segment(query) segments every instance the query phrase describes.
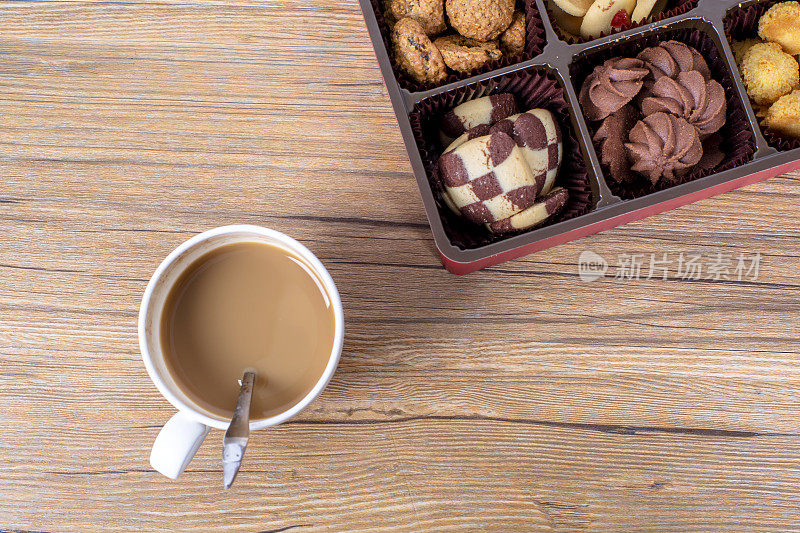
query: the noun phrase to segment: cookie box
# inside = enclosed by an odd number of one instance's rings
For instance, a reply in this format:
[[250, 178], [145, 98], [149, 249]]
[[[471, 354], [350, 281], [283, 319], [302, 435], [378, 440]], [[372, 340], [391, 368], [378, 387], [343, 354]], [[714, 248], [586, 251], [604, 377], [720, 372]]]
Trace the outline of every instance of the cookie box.
[[[776, 1], [671, 0], [663, 12], [629, 29], [588, 41], [565, 34], [552, 20], [547, 0], [526, 0], [526, 46], [522, 53], [493, 62], [466, 74], [449, 74], [439, 86], [418, 84], [398, 69], [391, 52], [389, 28], [383, 16], [380, 0], [360, 0], [364, 17], [397, 119], [441, 259], [446, 269], [455, 274], [465, 274], [725, 192], [800, 168], [800, 142], [763, 129], [747, 94], [732, 51], [732, 41], [755, 35], [758, 17]], [[672, 39], [694, 47], [706, 60], [713, 77], [724, 89], [727, 106], [726, 123], [720, 131], [722, 160], [711, 169], [693, 171], [667, 187], [620, 185], [600, 162], [599, 148], [593, 141], [598, 125], [587, 120], [578, 99], [581, 85], [596, 66], [613, 57], [631, 57], [643, 49]], [[550, 110], [562, 129], [563, 159], [559, 172], [560, 186], [569, 190], [569, 201], [561, 212], [542, 226], [514, 234], [494, 234], [482, 226], [472, 224], [453, 214], [437, 191], [437, 161], [443, 150], [438, 140], [438, 127], [444, 113], [465, 101], [497, 93], [513, 93], [522, 110], [536, 107]]]

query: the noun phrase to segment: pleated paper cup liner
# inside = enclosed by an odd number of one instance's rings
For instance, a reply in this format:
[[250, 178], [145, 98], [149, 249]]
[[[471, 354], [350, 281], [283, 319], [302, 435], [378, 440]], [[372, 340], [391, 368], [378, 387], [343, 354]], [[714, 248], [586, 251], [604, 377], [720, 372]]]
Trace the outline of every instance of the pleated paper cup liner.
[[[750, 38], [758, 38], [758, 22], [762, 15], [771, 7], [780, 1], [777, 0], [768, 0], [732, 9], [723, 20], [724, 32], [732, 47], [735, 40], [744, 40]], [[779, 132], [769, 129], [761, 119], [759, 123], [762, 132], [769, 145], [780, 151], [785, 151], [800, 148], [800, 139], [784, 135]]]
[[[576, 59], [569, 68], [576, 92], [596, 66], [611, 58], [634, 57], [643, 49], [670, 40], [677, 40], [698, 50], [708, 63], [713, 79], [720, 83], [724, 89], [727, 101], [727, 116], [725, 125], [717, 132], [722, 139], [720, 148], [725, 157], [720, 164], [712, 168], [695, 170], [674, 181], [667, 183], [663, 180], [654, 186], [646, 176], [640, 176], [632, 183], [618, 183], [612, 176], [607, 166], [603, 165], [605, 180], [612, 192], [623, 199], [637, 198], [740, 166], [750, 161], [756, 150], [756, 142], [746, 113], [727, 64], [714, 42], [706, 31], [691, 27], [674, 29], [663, 28], [615, 43]], [[587, 122], [592, 139], [602, 122]], [[595, 142], [594, 147], [599, 159], [600, 143]]]
[[[674, 17], [684, 15], [698, 6], [698, 0], [669, 0], [664, 10], [645, 19], [638, 23], [632, 23], [619, 30], [612, 31], [607, 34], [603, 33], [593, 38], [584, 38], [578, 35], [574, 35], [562, 29], [557, 23], [551, 8], [551, 4], [552, 0], [545, 0], [546, 11], [552, 26], [560, 39], [570, 44], [584, 43], [610, 35], [631, 29], [640, 27], [663, 20]], [[526, 0], [530, 3], [534, 3], [536, 0]]]
[[432, 189], [437, 201], [438, 213], [441, 218], [446, 235], [454, 246], [463, 249], [474, 249], [537, 229], [532, 228], [519, 232], [501, 235], [492, 233], [482, 225], [474, 224], [453, 213], [442, 201], [437, 169], [437, 162], [444, 148], [440, 145], [438, 132], [441, 118], [447, 111], [466, 101], [492, 94], [509, 93], [515, 95], [520, 112], [538, 108], [545, 108], [552, 112], [562, 131], [563, 159], [555, 185], [569, 189], [569, 201], [560, 214], [539, 227], [571, 219], [589, 212], [593, 205], [593, 196], [586, 163], [581, 151], [571, 116], [572, 111], [569, 106], [559, 77], [545, 67], [532, 67], [527, 69], [503, 75], [432, 96], [421, 101], [415, 106], [410, 115], [410, 124]]
[[382, 37], [383, 43], [386, 48], [393, 71], [400, 86], [411, 92], [418, 92], [428, 90], [474, 76], [516, 64], [530, 59], [537, 55], [541, 54], [546, 42], [545, 32], [540, 13], [534, 1], [527, 1], [525, 5], [526, 17], [526, 44], [524, 52], [515, 56], [505, 57], [488, 63], [482, 67], [468, 72], [456, 72], [448, 68], [448, 75], [444, 81], [438, 84], [420, 83], [413, 79], [400, 68], [396, 62], [391, 41], [391, 30], [384, 16], [383, 0], [370, 0]]

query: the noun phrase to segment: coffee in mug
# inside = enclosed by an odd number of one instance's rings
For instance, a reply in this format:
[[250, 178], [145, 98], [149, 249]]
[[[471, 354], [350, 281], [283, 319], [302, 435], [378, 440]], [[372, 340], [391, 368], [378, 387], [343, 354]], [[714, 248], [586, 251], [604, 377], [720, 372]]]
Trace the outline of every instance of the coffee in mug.
[[232, 416], [240, 387], [239, 380], [246, 369], [255, 369], [257, 376], [252, 398], [250, 416], [253, 421], [284, 412], [306, 396], [320, 379], [330, 358], [334, 339], [335, 319], [330, 299], [314, 270], [299, 256], [284, 248], [263, 242], [239, 242], [218, 247], [198, 258], [183, 271], [166, 296], [161, 318], [160, 339], [167, 368], [178, 386], [192, 401], [213, 413], [228, 418]]

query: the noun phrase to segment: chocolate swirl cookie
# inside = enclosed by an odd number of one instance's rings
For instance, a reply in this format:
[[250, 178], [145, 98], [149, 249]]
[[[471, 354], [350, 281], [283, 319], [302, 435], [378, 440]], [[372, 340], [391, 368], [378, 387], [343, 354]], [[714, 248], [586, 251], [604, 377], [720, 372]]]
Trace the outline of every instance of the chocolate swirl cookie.
[[665, 41], [657, 46], [647, 48], [638, 54], [637, 58], [645, 62], [646, 66], [650, 70], [650, 75], [646, 81], [648, 88], [660, 78], [664, 76], [676, 78], [680, 72], [696, 70], [701, 73], [706, 80], [711, 80], [710, 70], [706, 61], [697, 50], [678, 41]]
[[583, 84], [579, 96], [580, 103], [588, 120], [601, 120], [620, 109], [627, 104], [639, 93], [643, 86], [643, 80], [648, 75], [649, 71], [643, 61], [635, 58], [618, 58], [608, 60], [596, 68]]
[[661, 112], [671, 113], [686, 120], [697, 128], [700, 137], [704, 138], [720, 129], [725, 124], [727, 109], [727, 104], [723, 87], [717, 82], [713, 80], [708, 80], [698, 71], [694, 71], [680, 72], [675, 79], [665, 76], [656, 81], [652, 90], [652, 96], [645, 97], [642, 101], [641, 108], [645, 116]]
[[647, 176], [654, 185], [662, 179], [669, 181], [675, 181], [700, 162], [703, 154], [702, 146], [697, 129], [684, 119], [671, 114], [660, 112], [649, 116], [638, 122], [631, 131], [629, 138], [630, 142], [625, 144], [632, 164], [631, 169]]

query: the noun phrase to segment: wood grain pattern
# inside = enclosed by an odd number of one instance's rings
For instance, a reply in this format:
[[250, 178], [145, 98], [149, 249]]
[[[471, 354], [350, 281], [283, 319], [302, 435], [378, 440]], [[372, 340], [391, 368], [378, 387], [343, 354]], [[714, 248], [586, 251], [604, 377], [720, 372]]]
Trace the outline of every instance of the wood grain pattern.
[[[351, 0], [312, 4], [296, 1], [12, 2], [2, 6], [0, 41], [0, 531], [190, 530], [259, 531], [609, 531], [800, 530], [800, 283], [798, 279], [800, 173], [785, 176], [458, 279], [441, 269], [394, 118], [357, 5]], [[234, 490], [221, 490], [220, 432], [212, 433], [181, 480], [170, 482], [151, 471], [147, 461], [151, 442], [173, 411], [147, 378], [136, 344], [136, 316], [142, 291], [155, 266], [176, 245], [199, 231], [227, 223], [263, 224], [295, 236], [320, 256], [339, 286], [346, 310], [347, 332], [342, 362], [329, 388], [297, 420], [254, 435]], [[683, 281], [672, 270], [668, 280], [602, 280], [586, 284], [577, 277], [578, 254], [588, 248], [616, 263], [621, 253], [762, 254], [758, 280]]]

